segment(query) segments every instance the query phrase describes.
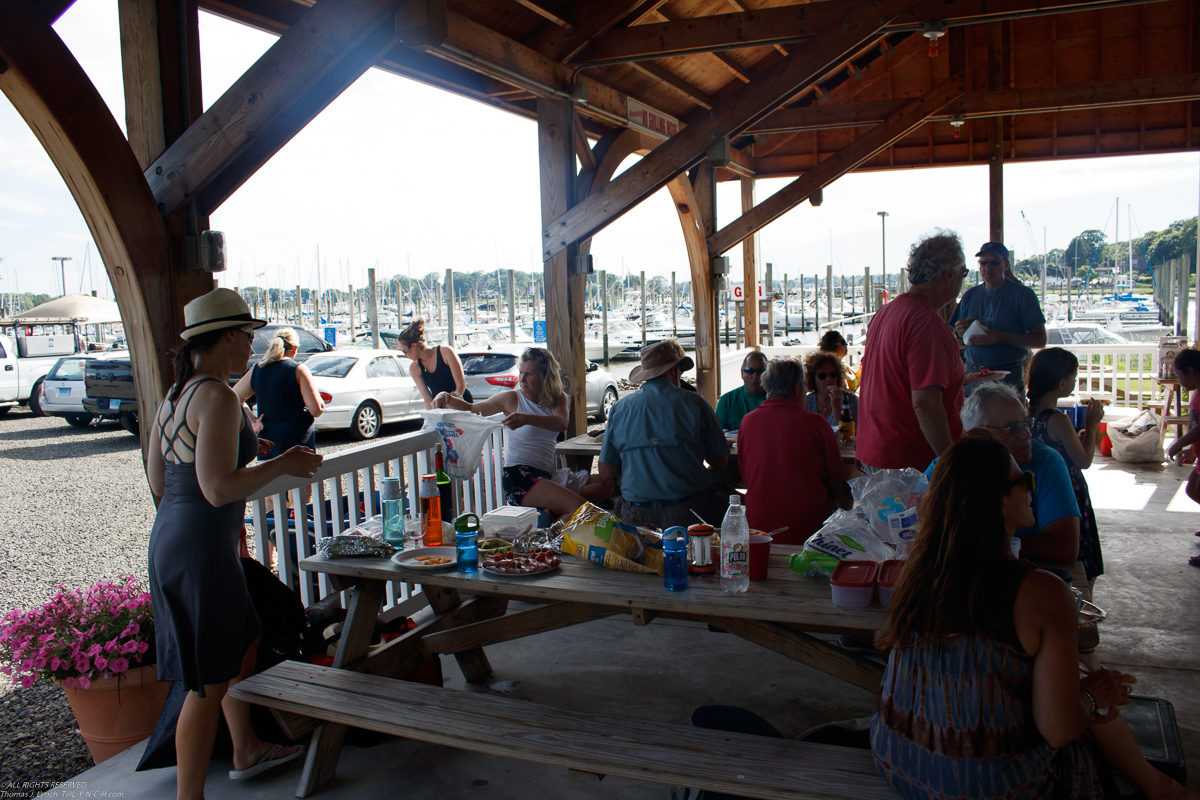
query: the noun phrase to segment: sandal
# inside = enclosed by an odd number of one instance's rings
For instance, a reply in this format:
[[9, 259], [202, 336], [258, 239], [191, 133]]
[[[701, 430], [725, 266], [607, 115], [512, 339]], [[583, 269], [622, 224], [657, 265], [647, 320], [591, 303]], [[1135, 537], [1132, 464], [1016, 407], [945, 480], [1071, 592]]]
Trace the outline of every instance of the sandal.
[[1193, 566], [1200, 567], [1200, 555], [1196, 555], [1198, 556], [1193, 556], [1188, 559], [1188, 563]]
[[295, 759], [303, 753], [305, 748], [301, 744], [295, 752], [281, 756], [279, 754], [285, 745], [273, 744], [259, 759], [256, 763], [244, 770], [230, 770], [229, 775], [230, 779], [238, 780], [248, 778]]

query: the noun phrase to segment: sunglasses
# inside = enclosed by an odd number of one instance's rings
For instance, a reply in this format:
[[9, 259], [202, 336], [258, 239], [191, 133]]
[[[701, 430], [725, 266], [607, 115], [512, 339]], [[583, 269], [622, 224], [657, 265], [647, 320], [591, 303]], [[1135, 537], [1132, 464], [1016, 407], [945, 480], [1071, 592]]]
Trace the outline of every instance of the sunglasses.
[[982, 427], [998, 430], [1004, 433], [1010, 434], [1014, 434], [1018, 433], [1022, 430], [1031, 430], [1035, 421], [1031, 418], [1004, 426], [997, 426], [983, 425]]
[[1006, 494], [1019, 485], [1024, 484], [1030, 493], [1034, 493], [1036, 486], [1035, 474], [1031, 471], [1027, 470], [1021, 473], [1017, 478], [1006, 483], [1005, 493]]
[[1000, 266], [1003, 262], [998, 259], [979, 259], [978, 263], [982, 266]]
[[839, 373], [835, 372], [819, 372], [815, 374], [815, 378], [822, 380], [839, 377]]
[[742, 371], [747, 374], [757, 374], [762, 375], [765, 371], [765, 367], [763, 368], [743, 368]]

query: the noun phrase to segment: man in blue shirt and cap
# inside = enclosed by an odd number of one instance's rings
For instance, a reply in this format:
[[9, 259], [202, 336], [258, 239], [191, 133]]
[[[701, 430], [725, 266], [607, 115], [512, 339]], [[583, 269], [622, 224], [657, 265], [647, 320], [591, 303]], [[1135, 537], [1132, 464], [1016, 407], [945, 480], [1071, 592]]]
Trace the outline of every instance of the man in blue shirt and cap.
[[[1010, 374], [1003, 379], [1024, 396], [1023, 366], [1030, 349], [1046, 347], [1047, 337], [1044, 317], [1034, 291], [1011, 277], [1009, 251], [1002, 242], [986, 242], [977, 254], [980, 274], [983, 283], [967, 290], [950, 320], [956, 334], [966, 345], [967, 373], [977, 373], [985, 368], [992, 372], [1006, 371]], [[982, 331], [967, 335], [967, 331], [977, 322]], [[963, 393], [969, 395], [972, 389], [969, 385]]]

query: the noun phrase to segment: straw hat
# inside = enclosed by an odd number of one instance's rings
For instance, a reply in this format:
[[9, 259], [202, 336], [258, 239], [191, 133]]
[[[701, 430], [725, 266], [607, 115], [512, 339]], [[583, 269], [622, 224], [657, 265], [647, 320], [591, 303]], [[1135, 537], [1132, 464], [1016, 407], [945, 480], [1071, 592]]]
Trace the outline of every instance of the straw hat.
[[180, 331], [180, 336], [186, 340], [207, 332], [230, 327], [249, 325], [256, 329], [267, 325], [266, 321], [254, 319], [248, 305], [237, 292], [226, 288], [218, 288], [187, 303], [184, 310], [186, 326]]
[[685, 354], [680, 344], [675, 339], [667, 339], [644, 346], [640, 353], [640, 364], [631, 371], [629, 378], [630, 382], [643, 382], [663, 375], [678, 364], [684, 372], [694, 367], [694, 361]]

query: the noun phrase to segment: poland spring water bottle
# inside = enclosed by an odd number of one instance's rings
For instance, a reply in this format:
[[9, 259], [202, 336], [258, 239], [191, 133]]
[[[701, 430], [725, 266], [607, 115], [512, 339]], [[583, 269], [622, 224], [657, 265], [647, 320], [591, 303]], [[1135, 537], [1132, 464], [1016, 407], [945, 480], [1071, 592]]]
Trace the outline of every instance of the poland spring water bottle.
[[749, 581], [749, 528], [744, 507], [739, 494], [730, 496], [730, 505], [722, 523], [720, 542], [720, 572], [722, 589], [727, 592], [743, 592], [748, 589]]

